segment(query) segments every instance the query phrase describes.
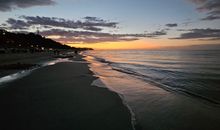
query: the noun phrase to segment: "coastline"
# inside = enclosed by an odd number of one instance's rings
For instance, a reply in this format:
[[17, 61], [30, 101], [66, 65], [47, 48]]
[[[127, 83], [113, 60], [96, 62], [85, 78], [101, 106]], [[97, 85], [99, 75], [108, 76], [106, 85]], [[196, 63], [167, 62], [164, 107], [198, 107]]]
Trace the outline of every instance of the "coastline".
[[[28, 53], [8, 54], [1, 54], [0, 57], [0, 77], [3, 77], [20, 71], [25, 70], [31, 69], [36, 67], [45, 62], [53, 60], [53, 54], [50, 52], [42, 52], [40, 53], [33, 53], [35, 54]], [[9, 67], [11, 66], [12, 68]]]
[[[133, 60], [124, 60], [123, 55], [115, 55], [112, 52], [101, 55], [92, 55], [89, 53], [86, 58], [90, 63], [91, 70], [95, 73], [97, 77], [100, 77], [101, 82], [105, 84], [108, 88], [122, 95], [127, 104], [131, 107], [135, 115], [136, 120], [143, 130], [149, 130], [147, 129], [156, 130], [166, 130], [171, 128], [174, 130], [199, 129], [203, 130], [218, 129], [220, 128], [218, 121], [220, 121], [220, 111], [219, 107], [215, 104], [198, 99], [184, 93], [178, 93], [175, 91], [170, 91], [154, 83], [154, 84], [148, 80], [140, 76], [134, 75], [131, 73], [126, 73], [126, 71], [122, 71], [114, 69], [114, 65], [118, 65], [117, 61], [126, 63], [127, 62], [129, 63]], [[115, 59], [119, 57], [123, 57], [123, 59]], [[130, 64], [123, 64], [125, 67]]]
[[[0, 120], [2, 122], [1, 129], [23, 129], [21, 130], [30, 129], [84, 129], [82, 130], [90, 129], [121, 130], [132, 130], [131, 115], [127, 107], [123, 104], [122, 100], [117, 93], [112, 92], [105, 88], [93, 87], [91, 84], [95, 78], [89, 68], [87, 63], [79, 62], [63, 62], [51, 66], [47, 66], [37, 69], [27, 76], [23, 77], [23, 78], [6, 84], [6, 87], [0, 88], [0, 101], [1, 105], [0, 110], [1, 115]], [[82, 61], [81, 55], [73, 59], [77, 61]]]

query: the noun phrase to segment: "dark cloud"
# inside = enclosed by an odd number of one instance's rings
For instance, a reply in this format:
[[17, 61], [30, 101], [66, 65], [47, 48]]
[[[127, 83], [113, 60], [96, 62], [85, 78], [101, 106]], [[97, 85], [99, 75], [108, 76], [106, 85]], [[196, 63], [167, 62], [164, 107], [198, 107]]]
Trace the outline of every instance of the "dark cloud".
[[6, 21], [9, 26], [8, 25], [8, 29], [27, 29], [29, 27], [31, 27], [29, 26], [31, 25], [26, 22], [22, 20], [18, 20], [11, 18], [10, 18]]
[[58, 27], [71, 28], [75, 29], [82, 25], [83, 24], [79, 21], [75, 21], [77, 22], [74, 21], [68, 20], [62, 18], [50, 17], [45, 17], [35, 16], [37, 17], [31, 16], [22, 16], [19, 18], [25, 19], [28, 24], [33, 25], [52, 26]]
[[97, 17], [96, 17], [87, 16], [83, 18], [88, 21], [99, 22], [104, 22], [106, 21], [102, 19]]
[[[62, 27], [69, 28], [78, 28], [91, 27], [95, 28], [93, 27], [105, 27], [114, 28], [116, 27], [118, 23], [116, 22], [108, 22], [103, 20], [95, 21], [88, 20], [84, 21], [76, 20], [78, 21], [71, 20], [67, 20], [62, 18], [50, 17], [45, 17], [35, 16], [37, 17], [29, 16], [22, 16], [20, 17], [26, 19], [28, 23], [33, 24], [46, 25]], [[91, 31], [93, 31], [92, 29]]]
[[159, 30], [161, 31], [157, 31], [150, 33], [148, 33], [147, 32], [146, 37], [151, 38], [156, 38], [160, 36], [167, 35], [167, 32], [164, 30]]
[[202, 20], [215, 20], [220, 19], [220, 16], [209, 15], [207, 16], [206, 17], [201, 19]]
[[42, 27], [42, 28], [47, 29], [51, 29], [53, 27], [45, 25], [43, 26]]
[[34, 6], [39, 6], [52, 5], [56, 3], [52, 0], [0, 0], [0, 11], [10, 11], [14, 9], [21, 8], [26, 8]]
[[81, 31], [70, 31], [58, 29], [51, 29], [53, 30], [49, 30], [40, 32], [41, 35], [48, 36], [53, 36], [55, 35], [61, 37], [54, 40], [56, 40], [61, 42], [82, 43], [92, 43], [109, 42], [128, 41], [140, 40], [138, 39], [143, 38], [147, 36], [144, 34], [115, 34], [99, 32]]
[[165, 26], [170, 27], [177, 27], [179, 25], [176, 23], [168, 23], [170, 24], [166, 24]]
[[52, 17], [28, 16], [20, 16], [18, 20], [10, 18], [6, 21], [7, 23], [11, 28], [12, 29], [21, 29], [29, 26], [40, 26], [43, 28], [46, 26], [54, 27], [58, 27], [74, 29], [80, 29], [92, 31], [102, 31], [104, 27], [105, 28], [116, 28], [118, 24], [117, 22], [112, 22], [106, 21], [102, 19], [94, 17], [86, 17], [85, 16], [86, 20], [75, 20], [77, 21], [64, 19], [62, 18]]
[[187, 32], [180, 35], [180, 37], [174, 38], [170, 38], [173, 39], [204, 39], [213, 40], [220, 39], [220, 29], [212, 29], [208, 28], [206, 29], [199, 29], [183, 30], [179, 30], [182, 31], [187, 31]]
[[202, 12], [206, 12], [207, 14], [208, 15], [204, 18], [201, 19], [204, 20], [213, 20], [220, 19], [220, 0], [188, 0], [194, 3], [198, 6], [197, 10]]
[[102, 31], [102, 29], [97, 27], [91, 26], [86, 26], [82, 27], [84, 30], [97, 31]]

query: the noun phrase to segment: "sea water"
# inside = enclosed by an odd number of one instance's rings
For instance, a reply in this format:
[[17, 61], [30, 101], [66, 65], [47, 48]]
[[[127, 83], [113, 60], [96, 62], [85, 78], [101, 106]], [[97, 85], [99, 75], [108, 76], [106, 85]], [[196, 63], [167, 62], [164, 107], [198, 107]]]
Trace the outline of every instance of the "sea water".
[[90, 65], [91, 69], [99, 79], [107, 88], [120, 94], [131, 110], [134, 114], [140, 128], [152, 130], [171, 130], [198, 129], [203, 130], [220, 129], [220, 51], [210, 50], [203, 51], [199, 50], [190, 51], [186, 50], [182, 51], [166, 50], [149, 51], [143, 50], [126, 50], [121, 51], [117, 50], [113, 51], [89, 51], [83, 54], [87, 57], [85, 59], [91, 63]]

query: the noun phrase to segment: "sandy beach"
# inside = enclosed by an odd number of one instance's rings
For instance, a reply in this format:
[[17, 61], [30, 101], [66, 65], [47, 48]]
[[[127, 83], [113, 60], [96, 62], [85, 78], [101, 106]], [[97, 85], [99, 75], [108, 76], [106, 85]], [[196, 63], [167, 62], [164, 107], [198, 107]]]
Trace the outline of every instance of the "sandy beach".
[[[105, 88], [100, 88], [95, 86], [91, 86], [91, 83], [96, 79], [93, 74], [89, 69], [87, 63], [73, 62], [63, 62], [65, 63], [60, 63], [50, 66], [43, 67], [34, 71], [29, 75], [18, 80], [8, 83], [0, 88], [0, 123], [1, 121], [0, 130], [10, 130], [14, 129], [19, 130], [58, 130], [98, 130], [132, 130], [130, 111], [123, 105], [121, 98], [116, 93], [112, 92]], [[81, 58], [79, 57], [73, 60], [81, 60]]]
[[7, 66], [12, 65], [17, 66], [15, 65], [19, 63], [21, 64], [34, 65], [42, 63], [46, 61], [52, 60], [54, 54], [51, 52], [44, 52], [40, 53], [32, 53], [34, 54], [28, 53], [23, 53], [7, 54], [1, 54], [0, 57], [0, 77], [6, 76], [10, 74], [12, 74], [21, 70], [18, 66], [18, 69], [3, 69], [2, 70], [3, 66]]

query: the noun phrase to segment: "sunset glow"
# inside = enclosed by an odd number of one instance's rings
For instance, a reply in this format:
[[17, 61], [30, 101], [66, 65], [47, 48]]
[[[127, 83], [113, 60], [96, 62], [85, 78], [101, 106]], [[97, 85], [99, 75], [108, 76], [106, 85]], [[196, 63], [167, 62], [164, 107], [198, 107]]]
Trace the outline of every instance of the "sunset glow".
[[[11, 0], [15, 2], [3, 2], [2, 8], [0, 5], [0, 15], [1, 13], [0, 27], [8, 31], [17, 32], [30, 33], [28, 32], [38, 33], [43, 36], [74, 47], [90, 47], [96, 49], [151, 49], [169, 46], [181, 46], [207, 44], [220, 44], [220, 30], [219, 22], [220, 18], [219, 9], [217, 0], [204, 0], [200, 1], [194, 0], [173, 0], [164, 2], [164, 0], [148, 0], [150, 1], [142, 0], [138, 1], [116, 0], [95, 0], [91, 1], [83, 0], [76, 1], [62, 0], [41, 0], [37, 2], [27, 2], [26, 5], [15, 0]], [[91, 5], [88, 7], [84, 6], [86, 5]]]
[[[142, 40], [127, 42], [113, 42], [97, 43], [93, 44], [89, 43], [88, 44], [84, 43], [85, 44], [81, 44], [73, 43], [75, 44], [67, 43], [67, 45], [74, 47], [78, 47], [82, 48], [85, 47], [92, 48], [98, 50], [109, 50], [114, 49], [112, 50], [117, 50], [130, 49], [128, 50], [135, 49], [141, 50], [144, 49], [150, 50], [157, 49], [161, 49], [165, 47], [182, 47], [190, 45], [206, 45], [207, 43], [207, 41], [189, 40], [174, 40], [158, 39], [155, 39], [151, 40]], [[210, 42], [213, 44], [217, 44], [220, 42], [216, 41], [214, 42]]]

